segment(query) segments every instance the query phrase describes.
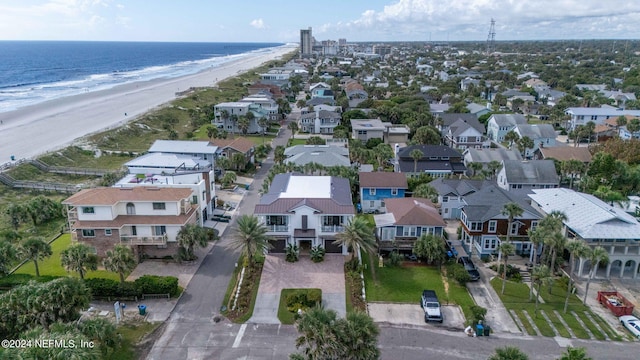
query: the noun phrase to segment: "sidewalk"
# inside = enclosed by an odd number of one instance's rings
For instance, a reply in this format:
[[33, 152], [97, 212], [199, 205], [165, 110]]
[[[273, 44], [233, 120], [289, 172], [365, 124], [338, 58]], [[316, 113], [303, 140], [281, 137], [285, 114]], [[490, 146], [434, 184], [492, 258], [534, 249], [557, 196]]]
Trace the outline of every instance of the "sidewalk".
[[493, 276], [492, 272], [482, 264], [476, 264], [481, 276], [480, 281], [467, 283], [467, 288], [478, 305], [487, 309], [486, 322], [497, 332], [506, 332], [514, 334], [523, 334], [520, 330], [503, 304], [498, 295], [489, 282]]

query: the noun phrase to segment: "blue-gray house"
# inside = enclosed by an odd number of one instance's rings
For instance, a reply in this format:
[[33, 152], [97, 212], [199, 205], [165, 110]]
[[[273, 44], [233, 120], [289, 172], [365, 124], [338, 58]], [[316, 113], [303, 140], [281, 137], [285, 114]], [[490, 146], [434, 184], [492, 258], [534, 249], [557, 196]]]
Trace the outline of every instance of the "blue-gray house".
[[406, 189], [408, 189], [406, 176], [404, 173], [390, 172], [359, 172], [360, 198], [360, 202], [362, 206], [362, 211], [366, 213], [382, 212], [386, 212], [384, 199], [397, 198], [404, 198]]

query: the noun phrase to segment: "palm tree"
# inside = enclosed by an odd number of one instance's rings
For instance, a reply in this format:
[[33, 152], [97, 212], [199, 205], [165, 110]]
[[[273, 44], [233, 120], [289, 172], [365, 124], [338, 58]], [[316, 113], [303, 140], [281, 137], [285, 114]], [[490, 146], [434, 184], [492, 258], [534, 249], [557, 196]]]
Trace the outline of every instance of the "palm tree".
[[556, 267], [557, 252], [564, 250], [567, 241], [566, 237], [560, 232], [553, 232], [550, 236], [546, 238], [545, 246], [549, 246], [550, 250], [551, 250], [551, 254], [549, 262], [549, 267], [552, 273], [555, 273]]
[[245, 155], [239, 152], [232, 155], [231, 159], [231, 163], [236, 170], [239, 171], [244, 170], [245, 166], [246, 166], [247, 162]]
[[426, 198], [430, 200], [434, 204], [438, 202], [438, 195], [439, 195], [436, 189], [431, 186], [427, 183], [422, 183], [417, 186], [413, 192], [412, 197], [422, 198]]
[[225, 126], [226, 124], [226, 120], [228, 120], [230, 115], [228, 110], [225, 109], [220, 111], [220, 117], [224, 120]]
[[235, 131], [239, 118], [240, 117], [236, 114], [233, 114], [229, 116], [230, 121], [231, 119], [232, 125], [232, 135], [235, 139]]
[[44, 260], [52, 255], [52, 249], [49, 243], [40, 238], [30, 238], [22, 244], [21, 248], [24, 255], [26, 255], [26, 258], [33, 261], [35, 267], [36, 277], [40, 277], [38, 262], [40, 260]]
[[348, 249], [352, 249], [352, 253], [351, 260], [353, 260], [358, 250], [361, 249], [368, 254], [369, 261], [373, 277], [375, 282], [375, 271], [373, 257], [375, 256], [376, 242], [374, 231], [367, 221], [364, 217], [356, 217], [349, 220], [348, 224], [344, 228], [343, 232], [337, 234], [334, 244], [344, 246]]
[[502, 348], [496, 348], [495, 354], [491, 356], [488, 360], [527, 360], [529, 359], [526, 353], [522, 352], [518, 347], [507, 346]]
[[8, 275], [11, 271], [12, 264], [18, 259], [18, 249], [14, 245], [7, 241], [0, 241], [0, 276], [4, 276]]
[[533, 287], [537, 285], [535, 309], [534, 313], [537, 317], [538, 303], [539, 305], [540, 290], [542, 283], [546, 282], [553, 277], [549, 269], [546, 265], [540, 265], [534, 267], [531, 274], [532, 278], [532, 282], [531, 286]]
[[125, 245], [118, 244], [113, 247], [113, 249], [106, 252], [106, 256], [103, 260], [103, 266], [109, 271], [115, 272], [119, 275], [121, 284], [124, 284], [125, 280], [125, 273], [129, 273], [135, 269], [137, 262], [134, 254], [131, 248]]
[[511, 148], [512, 147], [514, 142], [517, 142], [520, 138], [520, 137], [515, 131], [511, 130], [512, 131], [507, 132], [504, 137], [504, 141], [509, 143], [509, 148]]
[[264, 144], [265, 133], [269, 123], [266, 117], [261, 117], [258, 121], [258, 125], [259, 125], [262, 131], [262, 143]]
[[247, 116], [240, 116], [238, 119], [237, 123], [238, 129], [243, 133], [241, 134], [246, 135], [250, 126], [250, 122]]
[[[532, 244], [532, 251], [530, 260], [533, 264], [537, 264], [536, 258], [537, 258], [536, 252], [539, 245], [544, 243], [545, 235], [544, 231], [546, 230], [539, 225], [534, 231], [528, 230], [529, 239]], [[530, 287], [529, 300], [530, 302], [533, 298], [533, 283]]]
[[420, 159], [424, 156], [424, 154], [420, 149], [416, 148], [411, 151], [409, 155], [414, 161], [414, 174], [418, 173], [417, 172], [417, 164]]
[[228, 170], [231, 166], [231, 161], [228, 157], [224, 156], [219, 156], [215, 161], [218, 168], [222, 170]]
[[83, 279], [87, 271], [92, 270], [97, 270], [98, 260], [97, 256], [93, 252], [92, 248], [85, 244], [80, 243], [73, 245], [61, 252], [61, 263], [65, 268], [69, 272], [73, 271], [78, 273], [81, 279]]
[[419, 237], [414, 244], [413, 249], [413, 253], [417, 256], [426, 259], [428, 263], [432, 263], [435, 261], [437, 261], [439, 265], [445, 256], [446, 250], [444, 242], [440, 237], [430, 234], [424, 234]]
[[180, 247], [184, 250], [183, 260], [189, 261], [194, 260], [197, 258], [194, 253], [194, 247], [197, 246], [202, 247], [206, 247], [208, 242], [208, 237], [206, 229], [198, 225], [194, 224], [186, 224], [178, 233], [177, 238], [177, 242]]
[[475, 177], [476, 173], [483, 168], [483, 163], [477, 162], [472, 162], [467, 165], [467, 166], [472, 172], [471, 177]]
[[586, 304], [586, 300], [588, 295], [589, 285], [595, 274], [600, 263], [608, 263], [609, 259], [608, 253], [604, 248], [600, 246], [595, 247], [590, 249], [586, 257], [590, 260], [591, 268], [587, 280], [583, 302], [583, 304]]
[[25, 206], [20, 204], [14, 203], [10, 205], [6, 208], [6, 213], [10, 218], [11, 224], [14, 230], [18, 230], [20, 223], [24, 222], [28, 217], [28, 212]]
[[574, 159], [570, 159], [572, 160], [567, 160], [562, 162], [562, 168], [565, 173], [569, 175], [570, 181], [570, 189], [573, 189], [573, 183], [576, 175], [580, 175], [584, 172], [585, 168], [585, 164], [581, 161]]
[[231, 171], [227, 171], [220, 180], [223, 187], [228, 187], [232, 184], [237, 180], [237, 176], [235, 172]]
[[587, 353], [585, 348], [580, 347], [576, 348], [569, 346], [566, 350], [558, 360], [593, 360], [592, 358], [587, 356]]
[[581, 240], [575, 240], [567, 243], [566, 247], [570, 254], [570, 260], [569, 279], [567, 288], [567, 292], [565, 300], [564, 309], [564, 313], [566, 313], [573, 283], [573, 276], [575, 264], [576, 257], [579, 259], [585, 257], [588, 253], [589, 250], [587, 245]]
[[239, 217], [237, 221], [237, 231], [235, 243], [236, 247], [242, 249], [243, 252], [247, 254], [248, 262], [251, 267], [255, 264], [254, 257], [257, 253], [265, 253], [271, 246], [269, 242], [269, 237], [266, 235], [267, 229], [264, 225], [260, 223], [257, 217], [245, 214]]
[[284, 155], [285, 150], [285, 147], [281, 145], [278, 145], [274, 150], [274, 162], [277, 164], [283, 164], [283, 163], [286, 158], [285, 153]]
[[379, 329], [370, 316], [363, 312], [355, 311], [347, 314], [345, 319], [341, 319], [334, 328], [338, 342], [341, 346], [341, 350], [338, 358], [342, 359], [363, 360], [378, 359], [380, 355], [380, 351], [377, 347], [377, 338], [379, 334]]
[[511, 202], [504, 205], [501, 214], [508, 217], [508, 224], [506, 237], [506, 241], [509, 242], [510, 238], [511, 230], [514, 219], [523, 215], [524, 211], [520, 205], [513, 202]]
[[207, 135], [209, 139], [210, 140], [217, 137], [218, 135], [218, 128], [214, 126], [210, 125], [206, 127], [207, 132]]
[[503, 274], [501, 294], [504, 294], [506, 279], [508, 259], [509, 255], [514, 252], [515, 248], [515, 246], [509, 242], [507, 241], [501, 243], [499, 249], [502, 255], [503, 261]]
[[298, 125], [294, 120], [287, 125], [287, 127], [291, 132], [292, 139], [295, 139], [295, 134], [299, 129]]

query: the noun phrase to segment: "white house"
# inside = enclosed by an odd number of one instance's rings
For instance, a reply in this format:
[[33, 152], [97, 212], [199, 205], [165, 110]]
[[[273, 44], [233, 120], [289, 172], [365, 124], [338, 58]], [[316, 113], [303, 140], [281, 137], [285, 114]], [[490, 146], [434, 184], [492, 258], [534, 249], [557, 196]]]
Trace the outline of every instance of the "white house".
[[497, 178], [497, 183], [499, 187], [505, 190], [520, 193], [529, 193], [534, 189], [538, 189], [555, 188], [559, 187], [560, 180], [557, 174], [554, 161], [552, 160], [526, 160], [522, 161], [514, 160], [506, 160], [502, 162], [502, 168], [498, 171]]
[[192, 141], [170, 140], [156, 140], [149, 149], [148, 152], [153, 153], [162, 153], [183, 155], [187, 155], [193, 158], [205, 160], [211, 164], [211, 167], [215, 167], [215, 157], [218, 149], [217, 146], [213, 145], [208, 141]]
[[526, 159], [531, 159], [536, 151], [537, 150], [542, 147], [552, 147], [556, 146], [556, 133], [552, 125], [548, 124], [517, 124], [514, 130], [521, 138], [525, 136], [533, 140], [533, 148], [527, 148], [524, 155]]
[[489, 119], [487, 125], [487, 136], [493, 141], [499, 143], [504, 141], [504, 136], [510, 131], [515, 129], [516, 125], [521, 124], [526, 124], [527, 122], [526, 118], [521, 114], [493, 114]]
[[356, 215], [352, 201], [350, 185], [348, 179], [328, 176], [304, 176], [288, 173], [275, 175], [268, 193], [264, 194], [255, 208], [254, 213], [268, 229], [267, 235], [271, 237], [272, 252], [284, 252], [289, 245], [298, 247], [300, 251], [304, 253], [317, 246], [324, 248], [327, 253], [336, 253], [347, 254], [348, 249], [335, 244], [336, 235], [344, 230], [344, 226]]

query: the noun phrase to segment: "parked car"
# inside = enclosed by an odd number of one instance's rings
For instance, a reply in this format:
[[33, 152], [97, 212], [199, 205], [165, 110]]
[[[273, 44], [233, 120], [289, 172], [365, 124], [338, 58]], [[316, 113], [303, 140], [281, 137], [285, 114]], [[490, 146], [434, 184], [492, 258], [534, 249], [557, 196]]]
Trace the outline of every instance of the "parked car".
[[424, 311], [424, 318], [425, 322], [435, 321], [441, 323], [443, 322], [443, 316], [441, 310], [440, 304], [436, 294], [434, 290], [423, 290], [420, 304]]
[[458, 252], [455, 248], [451, 241], [447, 241], [446, 243], [447, 255], [449, 258], [453, 258], [454, 259], [458, 256]]
[[632, 333], [634, 337], [640, 339], [640, 319], [639, 319], [634, 316], [630, 315], [627, 315], [619, 317], [619, 319], [622, 325], [626, 328]]
[[471, 281], [476, 281], [480, 279], [480, 274], [479, 272], [472, 261], [468, 256], [463, 256], [458, 259], [458, 263], [463, 265], [465, 269], [468, 273], [470, 276]]

